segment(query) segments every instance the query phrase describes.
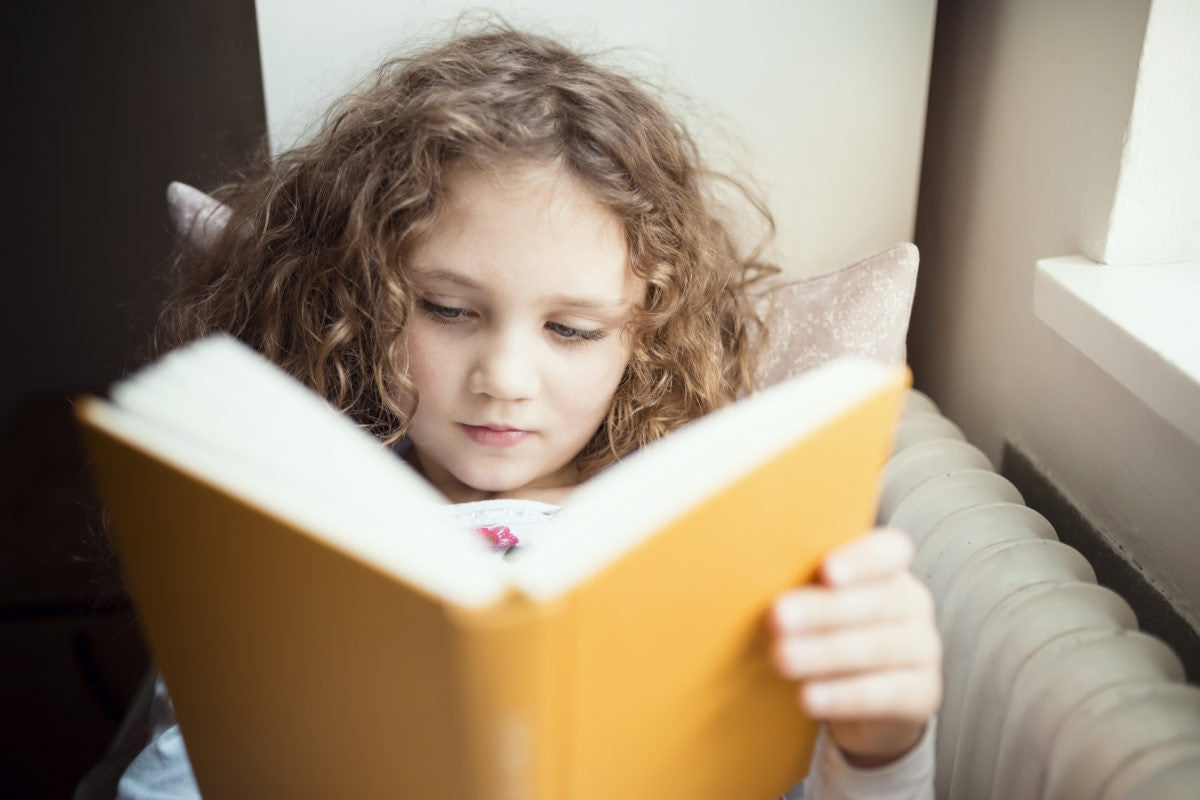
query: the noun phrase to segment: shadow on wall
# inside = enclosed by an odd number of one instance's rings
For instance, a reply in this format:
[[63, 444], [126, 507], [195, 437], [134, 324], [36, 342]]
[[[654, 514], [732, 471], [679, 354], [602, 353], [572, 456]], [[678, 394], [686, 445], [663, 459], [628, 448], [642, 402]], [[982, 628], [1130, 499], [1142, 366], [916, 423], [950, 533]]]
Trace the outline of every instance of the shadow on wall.
[[[954, 369], [943, 341], [947, 331], [958, 331], [962, 305], [954, 300], [963, 296], [968, 271], [962, 268], [963, 257], [954, 244], [967, 241], [970, 225], [980, 224], [972, 195], [955, 197], [954, 224], [960, 227], [951, 238], [943, 228], [939, 213], [956, 186], [976, 186], [980, 160], [972, 155], [982, 146], [985, 121], [982, 102], [964, 107], [954, 100], [963, 95], [963, 87], [986, 87], [991, 81], [993, 39], [986, 34], [1004, 12], [1001, 4], [984, 4], [969, 10], [959, 3], [939, 3], [935, 34], [914, 239], [921, 252], [921, 271], [916, 291], [909, 334], [909, 359], [916, 388], [932, 393], [930, 388], [944, 384], [943, 373]], [[947, 163], [965, 166], [969, 172], [940, 168]]]
[[10, 151], [6, 218], [12, 222], [3, 244], [5, 341], [0, 416], [0, 660], [0, 726], [0, 797], [67, 797], [83, 773], [101, 756], [146, 668], [147, 654], [105, 538], [70, 415], [72, 395], [102, 389], [134, 362], [166, 285], [164, 268], [172, 248], [163, 194], [172, 178], [208, 188], [228, 178], [257, 146], [266, 128], [253, 0], [120, 4], [79, 1], [21, 5], [9, 11], [2, 49], [10, 60], [9, 136], [17, 139]]

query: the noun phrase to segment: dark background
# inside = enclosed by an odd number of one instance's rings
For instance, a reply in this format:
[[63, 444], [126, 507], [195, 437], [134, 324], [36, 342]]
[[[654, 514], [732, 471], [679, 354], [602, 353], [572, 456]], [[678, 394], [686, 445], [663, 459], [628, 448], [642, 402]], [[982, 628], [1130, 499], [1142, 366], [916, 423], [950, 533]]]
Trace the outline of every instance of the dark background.
[[3, 23], [5, 163], [2, 310], [3, 340], [0, 389], [0, 797], [68, 797], [83, 773], [101, 757], [146, 669], [147, 654], [104, 536], [70, 416], [73, 395], [100, 390], [136, 363], [159, 302], [168, 289], [166, 265], [173, 245], [164, 198], [169, 180], [181, 180], [206, 189], [231, 178], [263, 141], [265, 118], [253, 0], [51, 1], [7, 5]]

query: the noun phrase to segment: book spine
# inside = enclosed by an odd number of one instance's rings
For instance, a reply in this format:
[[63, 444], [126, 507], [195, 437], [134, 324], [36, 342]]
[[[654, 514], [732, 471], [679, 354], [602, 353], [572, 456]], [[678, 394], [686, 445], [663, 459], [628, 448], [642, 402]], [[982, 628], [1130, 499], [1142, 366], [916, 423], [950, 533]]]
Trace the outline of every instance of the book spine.
[[481, 611], [452, 611], [458, 618], [455, 625], [460, 705], [459, 712], [467, 755], [469, 796], [473, 800], [548, 800], [567, 796], [566, 780], [573, 651], [569, 644], [568, 601], [542, 605], [512, 592], [502, 601]]

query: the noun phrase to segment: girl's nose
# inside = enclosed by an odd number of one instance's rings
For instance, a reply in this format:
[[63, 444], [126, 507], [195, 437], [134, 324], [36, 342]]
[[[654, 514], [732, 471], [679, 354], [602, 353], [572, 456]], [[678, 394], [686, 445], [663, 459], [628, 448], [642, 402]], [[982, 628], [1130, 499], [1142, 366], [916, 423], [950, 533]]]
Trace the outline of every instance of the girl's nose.
[[537, 393], [537, 378], [533, 357], [534, 345], [511, 333], [494, 333], [484, 342], [469, 375], [469, 391], [478, 394], [485, 394], [501, 400], [520, 400], [532, 398]]

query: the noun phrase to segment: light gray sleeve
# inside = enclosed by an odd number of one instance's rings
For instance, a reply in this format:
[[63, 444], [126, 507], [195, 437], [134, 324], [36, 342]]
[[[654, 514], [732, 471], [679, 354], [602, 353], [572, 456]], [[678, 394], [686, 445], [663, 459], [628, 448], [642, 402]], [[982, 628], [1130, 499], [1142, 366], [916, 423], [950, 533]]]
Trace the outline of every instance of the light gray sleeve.
[[861, 800], [866, 797], [875, 800], [934, 800], [934, 763], [936, 719], [931, 719], [919, 743], [903, 757], [883, 767], [868, 769], [855, 767], [848, 763], [841, 751], [828, 737], [826, 727], [822, 725], [815, 749], [810, 774], [803, 782], [785, 795], [786, 800]]
[[166, 686], [161, 677], [157, 675], [151, 702], [149, 739], [145, 747], [128, 766], [118, 783], [116, 797], [120, 800], [199, 800], [200, 795]]

